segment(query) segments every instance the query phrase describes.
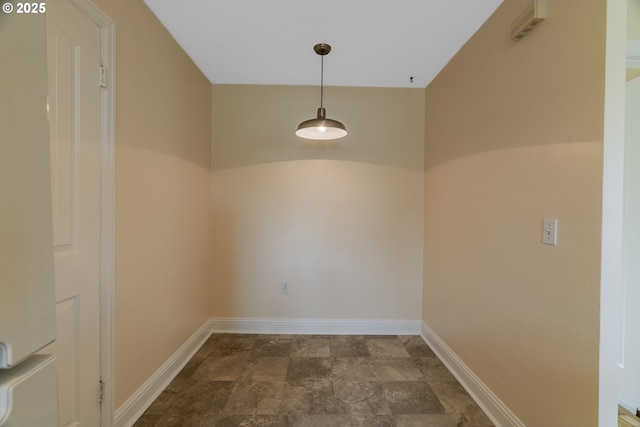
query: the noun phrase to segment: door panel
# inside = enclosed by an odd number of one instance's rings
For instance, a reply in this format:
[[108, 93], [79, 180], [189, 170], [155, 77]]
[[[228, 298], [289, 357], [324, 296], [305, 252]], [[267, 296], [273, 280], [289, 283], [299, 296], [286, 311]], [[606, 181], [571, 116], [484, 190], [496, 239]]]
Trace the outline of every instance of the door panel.
[[75, 426], [100, 426], [99, 383], [100, 379], [99, 278], [100, 208], [100, 168], [101, 110], [99, 76], [100, 62], [100, 30], [94, 23], [67, 0], [49, 0], [47, 4], [47, 37], [49, 81], [49, 106], [54, 256], [57, 311], [57, 341], [53, 346], [58, 362], [59, 410], [59, 423], [60, 427]]
[[78, 420], [80, 409], [78, 405], [77, 396], [81, 389], [78, 376], [78, 355], [80, 347], [79, 336], [80, 331], [78, 297], [73, 297], [56, 303], [56, 307], [58, 334], [54, 346], [60, 360], [64, 362], [58, 364], [58, 385], [60, 392], [58, 398], [59, 406], [58, 410], [60, 426], [74, 425], [74, 421]]
[[77, 179], [76, 175], [75, 164], [78, 140], [74, 137], [74, 107], [79, 100], [74, 99], [77, 94], [74, 90], [74, 70], [79, 64], [79, 50], [75, 48], [72, 41], [53, 24], [49, 20], [48, 33], [49, 69], [55, 72], [49, 74], [50, 134], [52, 183], [53, 237], [56, 251], [73, 249], [73, 232], [76, 228], [75, 215], [75, 199]]
[[55, 339], [53, 256], [51, 248], [51, 210], [48, 133], [46, 110], [47, 85], [44, 17], [36, 15], [3, 14], [0, 18], [0, 282], [0, 368], [11, 368]]

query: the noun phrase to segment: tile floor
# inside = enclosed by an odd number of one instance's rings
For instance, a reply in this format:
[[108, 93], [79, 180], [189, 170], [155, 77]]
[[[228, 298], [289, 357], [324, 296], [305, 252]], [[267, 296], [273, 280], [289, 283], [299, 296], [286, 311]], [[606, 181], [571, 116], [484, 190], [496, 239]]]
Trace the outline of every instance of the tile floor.
[[338, 427], [362, 426], [367, 427], [461, 427], [465, 426], [482, 427], [493, 425], [485, 415], [419, 336], [334, 336], [213, 334], [167, 388], [160, 395], [133, 427], [167, 426], [210, 427]]

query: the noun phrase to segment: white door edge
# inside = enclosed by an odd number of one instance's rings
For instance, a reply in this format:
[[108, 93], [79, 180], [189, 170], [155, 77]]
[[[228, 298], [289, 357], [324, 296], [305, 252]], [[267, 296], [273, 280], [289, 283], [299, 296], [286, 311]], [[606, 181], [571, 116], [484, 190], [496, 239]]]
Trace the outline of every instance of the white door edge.
[[90, 0], [68, 0], [99, 27], [101, 39], [101, 64], [106, 70], [106, 85], [101, 90], [101, 131], [100, 182], [100, 208], [101, 212], [100, 237], [99, 283], [100, 291], [100, 353], [101, 377], [105, 384], [101, 410], [101, 427], [112, 427], [114, 412], [114, 388], [113, 353], [115, 265], [115, 73], [115, 23]]

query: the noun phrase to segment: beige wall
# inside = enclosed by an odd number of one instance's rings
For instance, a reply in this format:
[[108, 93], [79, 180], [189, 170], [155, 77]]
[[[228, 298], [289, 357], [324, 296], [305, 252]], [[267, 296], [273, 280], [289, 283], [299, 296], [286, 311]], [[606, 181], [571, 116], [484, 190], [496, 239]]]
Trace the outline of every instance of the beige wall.
[[[597, 426], [598, 390], [599, 302], [605, 2], [561, 1], [548, 3], [548, 19], [522, 41], [512, 42], [509, 38], [510, 23], [527, 2], [523, 0], [506, 0], [426, 90], [425, 155], [425, 236], [423, 320], [527, 426]], [[542, 220], [546, 217], [559, 218], [558, 246], [541, 245]]]
[[115, 21], [117, 29], [116, 146], [116, 264], [115, 303], [115, 408], [129, 398], [210, 316], [211, 249], [210, 216], [210, 153], [211, 87], [209, 83], [141, 0], [96, 0], [97, 5]]
[[[215, 317], [420, 320], [422, 262], [424, 89], [325, 88], [325, 104], [328, 116], [343, 121], [351, 134], [343, 139], [329, 142], [312, 142], [297, 138], [293, 133], [298, 123], [315, 116], [319, 95], [318, 87], [213, 85], [213, 98], [212, 199], [214, 215], [214, 284], [213, 313]], [[290, 293], [282, 296], [279, 285], [284, 281], [290, 282]]]

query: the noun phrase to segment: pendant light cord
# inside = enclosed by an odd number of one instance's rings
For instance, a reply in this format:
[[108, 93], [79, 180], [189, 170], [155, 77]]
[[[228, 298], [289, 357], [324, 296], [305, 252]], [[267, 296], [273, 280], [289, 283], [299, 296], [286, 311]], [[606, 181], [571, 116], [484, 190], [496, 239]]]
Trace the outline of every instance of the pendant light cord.
[[321, 108], [323, 108], [323, 65], [324, 55], [321, 55]]

